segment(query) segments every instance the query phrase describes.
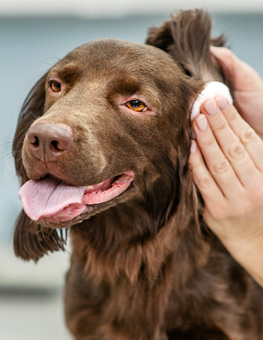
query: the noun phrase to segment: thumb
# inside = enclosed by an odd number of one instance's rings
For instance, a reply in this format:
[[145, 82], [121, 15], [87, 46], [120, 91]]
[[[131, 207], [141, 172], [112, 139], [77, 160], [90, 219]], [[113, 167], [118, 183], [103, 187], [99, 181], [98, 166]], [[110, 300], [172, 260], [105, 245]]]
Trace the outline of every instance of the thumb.
[[250, 66], [246, 63], [241, 60], [230, 50], [226, 48], [222, 47], [217, 47], [211, 46], [211, 52], [217, 62], [222, 68], [224, 72], [226, 78], [229, 82], [234, 92], [255, 92], [262, 91], [262, 85], [263, 87], [262, 81], [260, 77], [256, 71]]
[[238, 111], [243, 117], [256, 131], [262, 138], [263, 134], [263, 84], [262, 80], [258, 74], [254, 69], [234, 55], [229, 49], [220, 47], [211, 47], [211, 52], [214, 57], [217, 64], [221, 67], [230, 86], [231, 92], [233, 94], [234, 104]]

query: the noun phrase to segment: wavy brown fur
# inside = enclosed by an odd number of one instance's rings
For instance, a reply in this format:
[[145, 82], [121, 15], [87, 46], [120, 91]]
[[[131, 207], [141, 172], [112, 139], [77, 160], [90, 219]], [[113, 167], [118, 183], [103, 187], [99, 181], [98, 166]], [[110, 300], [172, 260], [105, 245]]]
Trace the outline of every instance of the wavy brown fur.
[[[159, 48], [108, 40], [86, 44], [73, 51], [54, 67], [67, 87], [65, 94], [58, 100], [50, 99], [50, 94], [45, 88], [48, 75], [43, 76], [33, 89], [22, 109], [14, 142], [14, 154], [17, 172], [23, 184], [30, 176], [44, 175], [43, 164], [31, 156], [26, 134], [32, 122], [43, 122], [47, 118], [54, 123], [61, 122], [70, 125], [74, 132], [75, 142], [72, 151], [57, 160], [56, 164], [45, 164], [54, 177], [59, 173], [63, 180], [73, 185], [87, 185], [99, 182], [128, 169], [135, 171], [135, 179], [131, 188], [121, 196], [83, 217], [83, 221], [54, 225], [43, 221], [33, 222], [22, 212], [16, 226], [14, 245], [16, 254], [22, 258], [36, 260], [47, 252], [63, 249], [64, 239], [55, 229], [66, 227], [70, 229], [72, 244], [71, 266], [67, 276], [65, 294], [66, 322], [76, 340], [262, 340], [263, 328], [263, 292], [252, 279], [231, 257], [215, 237], [209, 233], [201, 215], [201, 203], [195, 188], [188, 165], [188, 160], [191, 138], [190, 105], [207, 80], [222, 80], [223, 76], [213, 64], [209, 49], [210, 43], [221, 44], [221, 39], [211, 40], [210, 35], [211, 22], [207, 13], [198, 10], [181, 12], [158, 28], [151, 29], [147, 43]], [[116, 104], [116, 95], [131, 95], [135, 92], [143, 94], [155, 108], [156, 114], [152, 116], [137, 116], [121, 113]]]

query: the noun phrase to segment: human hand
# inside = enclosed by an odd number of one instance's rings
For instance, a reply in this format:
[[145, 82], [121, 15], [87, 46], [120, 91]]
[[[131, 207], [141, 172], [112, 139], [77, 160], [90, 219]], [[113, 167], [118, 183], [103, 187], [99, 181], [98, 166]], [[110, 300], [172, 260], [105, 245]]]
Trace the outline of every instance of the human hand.
[[201, 107], [201, 114], [194, 119], [193, 126], [197, 143], [193, 141], [189, 163], [196, 183], [204, 200], [204, 216], [210, 229], [215, 233], [236, 260], [247, 269], [258, 282], [263, 285], [263, 185], [263, 142], [255, 132], [241, 117], [235, 108], [222, 97], [218, 97], [214, 100], [208, 100]]
[[263, 138], [263, 84], [262, 80], [255, 70], [247, 64], [236, 57], [228, 48], [216, 47], [211, 46], [211, 51], [218, 65], [222, 68], [226, 78], [228, 80], [230, 89], [234, 99], [234, 104], [238, 111], [242, 116], [255, 130]]

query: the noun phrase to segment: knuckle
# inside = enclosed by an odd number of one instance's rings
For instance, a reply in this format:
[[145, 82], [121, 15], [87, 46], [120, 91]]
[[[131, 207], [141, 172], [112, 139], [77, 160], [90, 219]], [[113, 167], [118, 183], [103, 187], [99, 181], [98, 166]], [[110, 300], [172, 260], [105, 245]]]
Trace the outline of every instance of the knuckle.
[[230, 159], [237, 160], [241, 160], [245, 158], [246, 152], [244, 147], [240, 142], [236, 142], [238, 143], [235, 143], [230, 147], [228, 151], [228, 156], [229, 154]]
[[229, 170], [230, 165], [227, 159], [225, 159], [221, 161], [214, 165], [214, 167], [213, 167], [215, 172], [220, 174], [221, 172], [221, 174], [227, 172], [228, 168]]
[[195, 177], [195, 182], [197, 186], [200, 190], [209, 190], [212, 186], [213, 182], [211, 178], [205, 175], [201, 175], [203, 176]]
[[189, 159], [189, 163], [188, 163], [190, 171], [195, 174], [196, 173], [198, 173], [202, 167], [202, 165], [198, 159], [196, 159], [191, 155]]
[[226, 113], [225, 114], [227, 119], [229, 123], [235, 121], [237, 118], [237, 113], [235, 109], [232, 105], [229, 105], [227, 111], [226, 109]]
[[209, 134], [210, 135], [204, 136], [203, 136], [202, 140], [200, 142], [204, 148], [205, 147], [214, 146], [215, 142], [215, 140], [213, 136]]
[[217, 131], [223, 130], [226, 129], [227, 126], [226, 121], [223, 120], [223, 119], [219, 119], [213, 122], [213, 129]]
[[240, 135], [240, 137], [241, 141], [245, 144], [252, 143], [255, 141], [256, 141], [257, 137], [256, 133], [251, 127], [247, 126], [245, 127], [247, 128], [244, 128]]

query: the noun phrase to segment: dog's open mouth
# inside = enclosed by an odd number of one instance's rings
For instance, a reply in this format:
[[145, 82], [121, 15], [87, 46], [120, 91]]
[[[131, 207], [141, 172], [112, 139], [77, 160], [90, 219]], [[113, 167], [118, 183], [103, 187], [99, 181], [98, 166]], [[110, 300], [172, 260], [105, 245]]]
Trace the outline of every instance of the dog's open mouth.
[[89, 186], [71, 186], [52, 178], [48, 177], [38, 181], [30, 180], [21, 187], [19, 193], [25, 213], [33, 220], [36, 221], [43, 219], [49, 219], [58, 222], [64, 222], [69, 221], [85, 212], [87, 207], [108, 202], [126, 191], [134, 179], [134, 173], [131, 171], [127, 171], [118, 176], [107, 180], [95, 185]]

